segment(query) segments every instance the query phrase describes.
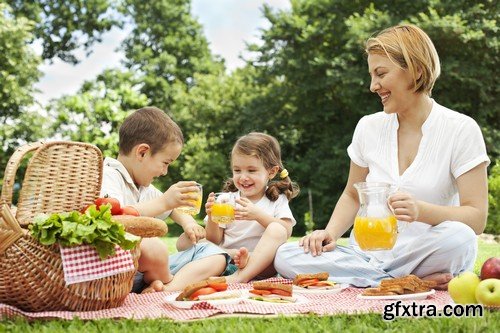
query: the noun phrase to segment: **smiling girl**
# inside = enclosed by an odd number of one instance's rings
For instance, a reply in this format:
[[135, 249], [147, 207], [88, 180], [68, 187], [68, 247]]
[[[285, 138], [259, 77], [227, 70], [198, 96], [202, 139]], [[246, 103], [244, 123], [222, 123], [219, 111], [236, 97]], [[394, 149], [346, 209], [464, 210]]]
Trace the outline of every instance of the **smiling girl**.
[[287, 241], [296, 222], [289, 207], [289, 201], [299, 193], [299, 187], [291, 181], [287, 171], [282, 165], [280, 147], [278, 141], [273, 137], [264, 133], [252, 132], [238, 139], [233, 148], [231, 156], [232, 178], [227, 180], [224, 191], [231, 193], [235, 197], [237, 205], [235, 215], [235, 222], [227, 225], [220, 225], [213, 222], [211, 216], [211, 208], [214, 202], [214, 194], [210, 193], [206, 206], [207, 213], [206, 234], [207, 240], [219, 245], [228, 251], [234, 261], [235, 266], [229, 265], [226, 271], [230, 273], [239, 268], [234, 274], [225, 278], [230, 282], [247, 282], [255, 277], [264, 278], [276, 275], [273, 265], [274, 256], [278, 247]]

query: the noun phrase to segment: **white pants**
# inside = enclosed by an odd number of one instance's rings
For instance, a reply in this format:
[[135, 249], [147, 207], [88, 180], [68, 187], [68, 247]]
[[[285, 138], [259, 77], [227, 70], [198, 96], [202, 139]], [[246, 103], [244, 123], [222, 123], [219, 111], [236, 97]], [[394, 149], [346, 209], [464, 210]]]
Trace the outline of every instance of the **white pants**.
[[382, 279], [402, 276], [413, 274], [422, 277], [435, 273], [451, 273], [455, 275], [461, 272], [473, 269], [477, 253], [477, 237], [471, 228], [463, 223], [452, 221], [447, 221], [427, 229], [419, 234], [412, 234], [411, 230], [406, 232], [406, 237], [399, 238], [393, 250], [385, 251], [382, 259], [379, 251], [375, 252], [363, 251], [353, 242], [348, 246], [338, 246], [332, 251], [323, 253], [319, 256], [314, 257], [309, 253], [304, 253], [303, 248], [298, 246], [297, 242], [284, 244], [278, 249], [274, 263], [275, 268], [281, 276], [292, 279], [299, 273], [329, 272], [331, 279], [339, 283], [347, 283], [359, 287], [377, 286]]

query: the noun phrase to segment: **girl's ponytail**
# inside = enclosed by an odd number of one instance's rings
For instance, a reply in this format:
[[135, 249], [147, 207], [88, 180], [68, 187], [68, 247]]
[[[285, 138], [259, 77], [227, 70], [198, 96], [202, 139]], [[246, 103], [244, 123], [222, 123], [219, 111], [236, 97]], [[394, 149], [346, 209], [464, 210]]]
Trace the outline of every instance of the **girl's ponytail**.
[[294, 198], [299, 194], [300, 190], [299, 186], [294, 182], [290, 178], [286, 169], [282, 169], [282, 170], [279, 174], [280, 180], [272, 181], [268, 184], [268, 187], [266, 191], [266, 195], [270, 201], [276, 201], [281, 193], [285, 194], [289, 201]]

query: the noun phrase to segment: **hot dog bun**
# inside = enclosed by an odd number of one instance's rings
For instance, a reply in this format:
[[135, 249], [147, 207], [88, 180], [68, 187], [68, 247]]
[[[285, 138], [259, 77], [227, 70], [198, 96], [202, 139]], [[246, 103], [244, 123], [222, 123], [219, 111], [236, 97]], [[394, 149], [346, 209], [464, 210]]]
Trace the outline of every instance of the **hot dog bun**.
[[168, 228], [166, 223], [159, 219], [151, 217], [140, 216], [124, 215], [114, 215], [111, 219], [124, 225], [126, 231], [135, 235], [142, 237], [159, 237], [164, 236], [168, 232]]

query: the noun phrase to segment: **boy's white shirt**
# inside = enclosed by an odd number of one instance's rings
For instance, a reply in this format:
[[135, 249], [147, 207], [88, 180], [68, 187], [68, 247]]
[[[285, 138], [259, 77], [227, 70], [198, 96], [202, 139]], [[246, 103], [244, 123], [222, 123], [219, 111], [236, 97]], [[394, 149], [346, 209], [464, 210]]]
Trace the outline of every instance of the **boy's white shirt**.
[[[122, 163], [115, 159], [114, 158], [106, 157], [103, 163], [103, 178], [100, 196], [102, 197], [106, 195], [117, 199], [122, 206], [133, 205], [154, 199], [162, 195], [163, 193], [151, 184], [147, 187], [141, 186], [138, 189], [132, 178]], [[163, 220], [169, 216], [172, 211], [170, 210], [156, 217]]]
[[[223, 248], [228, 249], [238, 249], [241, 247], [246, 247], [249, 251], [253, 251], [266, 229], [261, 224], [254, 220], [236, 220], [235, 222], [225, 225], [220, 225], [221, 228], [225, 229], [222, 243], [218, 244]], [[279, 219], [290, 219], [293, 227], [296, 223], [290, 208], [287, 196], [281, 193], [276, 201], [271, 201], [264, 195], [255, 205], [267, 214]], [[235, 200], [240, 197], [240, 192], [230, 193], [235, 196]], [[205, 217], [205, 224], [207, 221], [207, 217]]]

